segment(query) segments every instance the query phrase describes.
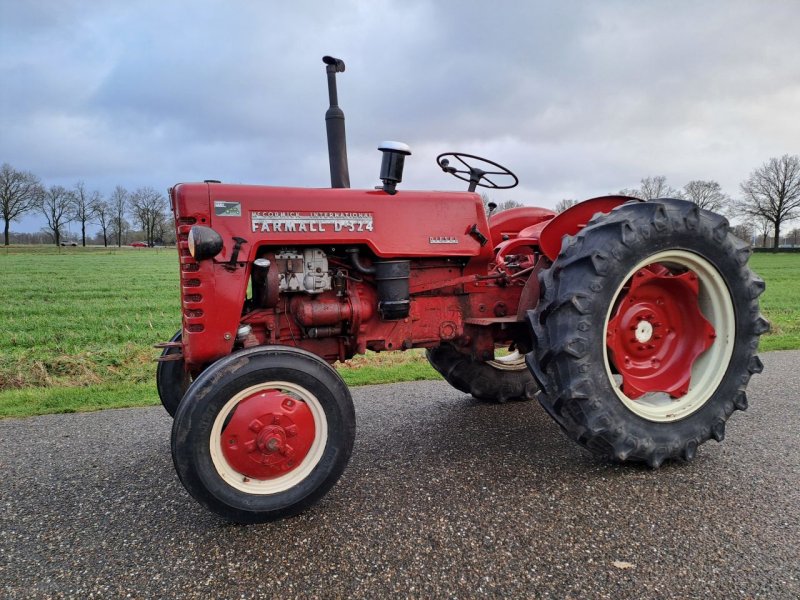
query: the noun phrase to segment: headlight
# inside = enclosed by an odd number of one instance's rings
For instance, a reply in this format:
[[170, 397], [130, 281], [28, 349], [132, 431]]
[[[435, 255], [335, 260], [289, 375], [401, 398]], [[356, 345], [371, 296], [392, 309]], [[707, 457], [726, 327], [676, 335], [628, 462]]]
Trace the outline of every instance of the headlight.
[[211, 228], [203, 226], [193, 226], [188, 235], [188, 245], [191, 256], [198, 261], [215, 257], [223, 249], [223, 241], [221, 236]]

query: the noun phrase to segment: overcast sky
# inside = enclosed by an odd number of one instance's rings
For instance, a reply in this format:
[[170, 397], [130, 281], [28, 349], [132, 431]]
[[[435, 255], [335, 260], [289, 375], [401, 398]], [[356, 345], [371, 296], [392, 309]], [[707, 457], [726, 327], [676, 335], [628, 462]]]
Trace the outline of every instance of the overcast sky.
[[[455, 150], [485, 156], [507, 166], [521, 178], [519, 188], [492, 194], [492, 200], [553, 207], [561, 198], [586, 198], [636, 186], [641, 177], [664, 174], [675, 188], [693, 179], [717, 179], [728, 194], [737, 195], [739, 182], [769, 157], [800, 152], [800, 1], [718, 1], [488, 2], [380, 1], [142, 1], [0, 0], [0, 161], [37, 174], [45, 184], [73, 185], [78, 179], [107, 195], [119, 184], [131, 189], [147, 185], [163, 191], [174, 183], [214, 178], [229, 182], [320, 187], [329, 186], [324, 121], [327, 98], [323, 54], [344, 58], [348, 70], [339, 76], [339, 98], [346, 117], [352, 187], [373, 187], [378, 181], [380, 140], [400, 140], [412, 146], [401, 188], [464, 189], [465, 185], [439, 171], [433, 159], [438, 153]], [[38, 231], [41, 221], [27, 217], [15, 231]]]

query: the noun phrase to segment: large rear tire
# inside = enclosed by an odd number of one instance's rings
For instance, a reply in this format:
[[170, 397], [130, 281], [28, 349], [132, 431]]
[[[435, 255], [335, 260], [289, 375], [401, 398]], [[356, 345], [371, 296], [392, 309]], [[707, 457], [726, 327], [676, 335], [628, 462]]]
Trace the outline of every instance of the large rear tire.
[[275, 346], [267, 346], [242, 350], [219, 360], [207, 369], [193, 382], [175, 416], [172, 433], [172, 456], [180, 480], [193, 497], [206, 507], [229, 520], [241, 523], [265, 522], [294, 515], [306, 509], [322, 498], [340, 477], [351, 455], [355, 434], [355, 418], [351, 396], [345, 384], [333, 368], [316, 356], [304, 350]]
[[438, 371], [449, 384], [458, 390], [484, 401], [502, 403], [512, 400], [530, 400], [534, 398], [538, 389], [535, 382], [524, 361], [524, 356], [515, 351], [506, 357], [500, 357], [492, 361], [478, 361], [458, 351], [449, 344], [444, 344], [426, 351], [426, 357], [434, 369]]
[[727, 220], [684, 200], [661, 199], [655, 201], [625, 204], [604, 215], [598, 215], [574, 237], [567, 238], [557, 259], [540, 277], [541, 295], [537, 309], [528, 312], [536, 347], [526, 360], [543, 391], [539, 401], [570, 438], [596, 453], [620, 461], [643, 461], [654, 467], [671, 458], [693, 459], [697, 447], [712, 437], [719, 442], [724, 438], [726, 422], [734, 411], [747, 409], [746, 387], [751, 375], [763, 369], [755, 353], [759, 338], [770, 326], [759, 313], [758, 300], [765, 283], [748, 269], [749, 246], [731, 234]]

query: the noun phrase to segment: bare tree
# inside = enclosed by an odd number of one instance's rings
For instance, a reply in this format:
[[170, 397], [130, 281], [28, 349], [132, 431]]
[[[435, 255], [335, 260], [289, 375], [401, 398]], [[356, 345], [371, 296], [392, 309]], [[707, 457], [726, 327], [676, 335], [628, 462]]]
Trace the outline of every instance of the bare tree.
[[514, 208], [524, 207], [524, 204], [520, 202], [512, 200], [508, 200], [497, 204], [496, 212], [500, 212]]
[[761, 247], [766, 248], [768, 244], [768, 239], [770, 235], [772, 224], [769, 220], [762, 218], [754, 220], [754, 227], [756, 231], [757, 231], [761, 238]]
[[[491, 214], [495, 214], [512, 208], [523, 207], [525, 204], [512, 200], [508, 200], [500, 203], [495, 203], [495, 208], [491, 210]], [[489, 204], [493, 203], [490, 198], [486, 193], [482, 193], [481, 196], [484, 208], [487, 215], [490, 213]]]
[[555, 212], [559, 213], [563, 212], [569, 208], [579, 203], [579, 201], [575, 199], [562, 199], [556, 204], [555, 208]]
[[129, 195], [126, 189], [118, 185], [115, 189], [110, 198], [109, 204], [110, 208], [111, 229], [116, 237], [117, 246], [121, 248], [124, 234], [128, 227], [128, 224], [125, 218], [128, 208]]
[[86, 247], [86, 224], [92, 221], [95, 216], [95, 207], [100, 200], [100, 194], [96, 191], [90, 193], [85, 189], [85, 185], [83, 181], [78, 181], [71, 192], [73, 199], [71, 220], [80, 223], [81, 231], [81, 238], [82, 246]]
[[628, 188], [621, 190], [618, 194], [648, 200], [659, 198], [683, 198], [681, 191], [667, 185], [665, 176], [654, 176], [644, 178], [640, 180], [640, 186], [638, 189]]
[[770, 221], [774, 230], [773, 249], [779, 246], [781, 225], [800, 216], [800, 156], [787, 154], [779, 158], [771, 158], [760, 167], [754, 170], [740, 186], [744, 197], [736, 206], [737, 213], [742, 216]]
[[175, 230], [172, 222], [168, 215], [162, 213], [162, 217], [156, 227], [155, 232], [155, 239], [162, 244], [170, 244], [175, 242]]
[[751, 223], [740, 223], [732, 227], [732, 233], [740, 239], [748, 243], [752, 242], [755, 235], [755, 229]]
[[163, 195], [152, 188], [148, 187], [138, 188], [131, 196], [130, 199], [131, 213], [139, 224], [146, 238], [148, 245], [152, 245], [154, 242], [156, 230], [159, 224], [164, 218], [164, 212], [166, 208], [166, 201]]
[[712, 180], [692, 180], [683, 187], [682, 197], [695, 203], [699, 208], [717, 212], [722, 212], [731, 201], [730, 197], [723, 193], [719, 183]]
[[108, 235], [111, 231], [113, 220], [113, 212], [111, 206], [105, 201], [100, 200], [94, 204], [94, 214], [98, 224], [100, 225], [104, 247], [108, 247]]
[[30, 172], [18, 171], [5, 162], [0, 169], [0, 209], [4, 223], [4, 245], [9, 246], [9, 239], [10, 223], [35, 208], [42, 191], [38, 178]]
[[60, 245], [63, 227], [70, 221], [70, 216], [73, 211], [73, 198], [70, 192], [62, 186], [52, 186], [44, 191], [38, 203], [39, 208], [45, 217], [47, 225], [46, 230], [53, 236], [56, 246]]

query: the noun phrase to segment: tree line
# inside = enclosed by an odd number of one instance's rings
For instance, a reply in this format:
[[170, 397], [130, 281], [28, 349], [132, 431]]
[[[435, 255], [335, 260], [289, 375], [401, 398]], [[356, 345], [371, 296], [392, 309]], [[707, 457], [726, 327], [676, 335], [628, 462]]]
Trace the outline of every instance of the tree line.
[[98, 234], [104, 245], [114, 244], [121, 246], [134, 225], [138, 226], [144, 241], [149, 245], [170, 241], [173, 234], [170, 220], [167, 214], [167, 202], [164, 195], [150, 187], [141, 187], [131, 192], [118, 185], [107, 199], [98, 190], [89, 191], [83, 181], [78, 181], [71, 189], [59, 185], [45, 186], [34, 173], [15, 169], [5, 162], [0, 169], [0, 210], [4, 222], [3, 239], [6, 246], [10, 244], [10, 224], [27, 214], [38, 213], [43, 216], [46, 224], [43, 231], [56, 246], [63, 242], [68, 223], [79, 224], [81, 245], [86, 247], [87, 225], [98, 225], [100, 229]]
[[[60, 244], [67, 224], [75, 222], [80, 225], [82, 246], [86, 246], [86, 225], [91, 224], [99, 225], [104, 247], [111, 241], [121, 247], [126, 233], [132, 228], [128, 218], [138, 225], [147, 244], [167, 241], [172, 234], [165, 196], [150, 187], [141, 187], [131, 192], [118, 185], [107, 200], [97, 191], [89, 191], [81, 180], [70, 189], [57, 185], [45, 187], [33, 173], [15, 169], [5, 162], [0, 169], [0, 207], [4, 224], [4, 244], [9, 245], [10, 223], [35, 210], [44, 216], [46, 223], [45, 231], [56, 245]], [[758, 236], [765, 248], [771, 236], [773, 248], [779, 248], [783, 227], [800, 216], [800, 155], [787, 155], [771, 158], [753, 171], [740, 185], [740, 197], [733, 198], [725, 193], [718, 182], [711, 180], [692, 180], [679, 189], [669, 186], [664, 175], [642, 178], [639, 187], [619, 190], [620, 194], [648, 200], [662, 197], [682, 198], [693, 202], [701, 208], [724, 214], [743, 221], [734, 227], [738, 236], [750, 240]], [[794, 228], [785, 239], [793, 246], [800, 245], [800, 230]], [[578, 201], [565, 198], [556, 204], [556, 211], [562, 212]], [[523, 204], [510, 200], [492, 209], [497, 212]], [[488, 213], [488, 197], [484, 196], [484, 204]]]

